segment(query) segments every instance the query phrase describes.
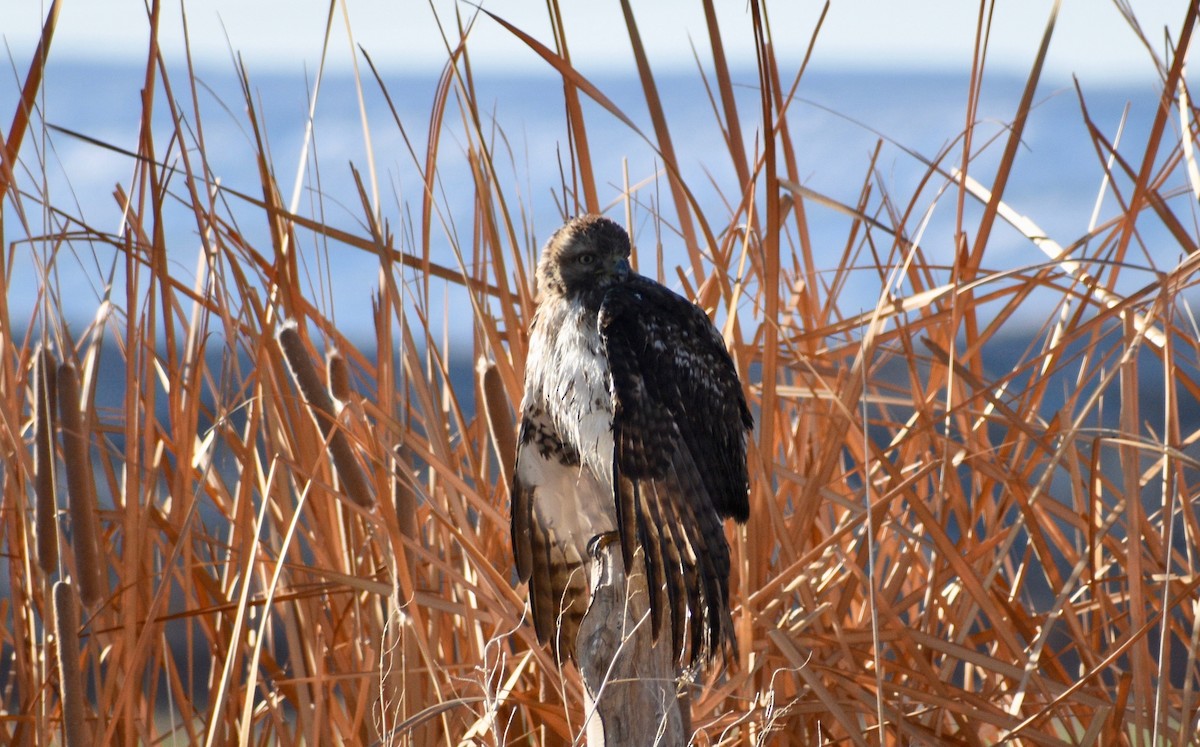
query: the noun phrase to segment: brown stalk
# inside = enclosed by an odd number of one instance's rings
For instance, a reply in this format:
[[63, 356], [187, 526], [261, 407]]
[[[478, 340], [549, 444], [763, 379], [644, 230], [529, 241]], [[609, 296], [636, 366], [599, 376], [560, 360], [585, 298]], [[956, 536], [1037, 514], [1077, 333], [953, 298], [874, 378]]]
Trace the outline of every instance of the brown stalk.
[[482, 393], [483, 412], [499, 464], [502, 484], [507, 488], [511, 483], [516, 457], [515, 431], [511, 413], [512, 409], [500, 380], [496, 365], [481, 356], [476, 366], [480, 389]]
[[[662, 150], [659, 142], [645, 134], [630, 117], [596, 86], [560, 56], [517, 27], [484, 9], [482, 11], [527, 45], [561, 75], [569, 79], [571, 84], [606, 110], [640, 137], [664, 159], [663, 166], [672, 176], [673, 189], [678, 189], [684, 202], [679, 209], [698, 221], [704, 237], [703, 248], [695, 242], [687, 242], [687, 246], [706, 250], [717, 245], [716, 239], [698, 207], [696, 197], [678, 174], [678, 164], [674, 158], [668, 158]], [[658, 97], [656, 93], [648, 96], [648, 105], [661, 107]]]
[[88, 708], [84, 692], [80, 645], [80, 609], [74, 586], [69, 581], [57, 581], [53, 588], [53, 606], [60, 692], [63, 718], [64, 742], [67, 747], [82, 747], [91, 743], [88, 726], [86, 722]]
[[57, 421], [57, 364], [50, 350], [43, 347], [38, 350], [34, 359], [33, 380], [34, 378], [36, 423], [35, 432], [35, 493], [36, 497], [35, 526], [38, 565], [47, 574], [53, 574], [58, 568], [58, 541], [57, 499], [55, 491], [56, 473], [56, 462], [54, 457], [55, 429]]
[[1000, 203], [1013, 168], [1036, 90], [1041, 77], [1043, 67], [1058, 16], [1059, 2], [1056, 0], [1046, 24], [1032, 70], [1027, 79], [1010, 131], [998, 172], [991, 188], [991, 196], [976, 232], [969, 257], [969, 266], [964, 268], [964, 279], [970, 281], [979, 268], [984, 249], [988, 243]]
[[284, 324], [278, 335], [278, 344], [296, 384], [310, 413], [327, 442], [329, 452], [345, 494], [359, 506], [369, 507], [374, 505], [374, 500], [362, 469], [359, 465], [348, 437], [338, 423], [333, 400], [323, 385], [300, 336], [294, 324]]
[[338, 350], [331, 350], [327, 356], [326, 364], [328, 384], [328, 390], [335, 401], [343, 405], [349, 402], [352, 394], [350, 379], [349, 365], [345, 357]]
[[51, 2], [41, 34], [22, 88], [21, 95], [6, 136], [0, 139], [0, 194], [5, 194], [12, 183], [14, 168], [23, 138], [28, 128], [32, 112], [36, 110], [36, 102], [60, 10], [59, 2]]
[[71, 542], [75, 557], [75, 571], [79, 588], [79, 595], [85, 607], [93, 609], [107, 593], [106, 583], [107, 565], [100, 548], [97, 504], [91, 458], [83, 416], [78, 372], [72, 363], [68, 362], [59, 366], [57, 375], [59, 416], [62, 432], [64, 462], [66, 469], [68, 493], [68, 510], [71, 521]]
[[[621, 0], [621, 7], [635, 59], [640, 80], [654, 128], [656, 142], [665, 161], [674, 168], [668, 183], [675, 203], [679, 229], [686, 247], [699, 247], [693, 226], [693, 220], [697, 219], [704, 225], [703, 215], [693, 215], [692, 205], [677, 173], [678, 163], [662, 104], [630, 3], [626, 0]], [[714, 245], [710, 231], [704, 230], [707, 245], [704, 249]], [[702, 277], [703, 273], [700, 264], [693, 267], [695, 277]]]
[[[570, 78], [563, 76], [562, 81], [570, 140], [570, 152], [575, 155], [574, 163], [579, 168], [576, 182], [576, 214], [599, 212], [601, 208], [597, 192], [585, 120], [580, 103], [579, 91]], [[565, 64], [570, 64], [568, 41], [564, 26], [563, 16], [558, 0], [549, 0], [547, 7], [554, 35], [556, 47]], [[578, 199], [579, 190], [583, 192], [583, 204], [579, 206]]]

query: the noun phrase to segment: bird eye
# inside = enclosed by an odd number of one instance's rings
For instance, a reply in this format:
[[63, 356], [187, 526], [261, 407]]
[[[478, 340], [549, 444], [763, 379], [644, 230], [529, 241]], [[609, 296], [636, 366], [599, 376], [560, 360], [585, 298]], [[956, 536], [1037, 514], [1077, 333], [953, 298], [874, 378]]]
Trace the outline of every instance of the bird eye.
[[595, 259], [595, 255], [591, 253], [585, 253], [577, 256], [577, 262], [583, 265], [589, 265], [593, 263]]

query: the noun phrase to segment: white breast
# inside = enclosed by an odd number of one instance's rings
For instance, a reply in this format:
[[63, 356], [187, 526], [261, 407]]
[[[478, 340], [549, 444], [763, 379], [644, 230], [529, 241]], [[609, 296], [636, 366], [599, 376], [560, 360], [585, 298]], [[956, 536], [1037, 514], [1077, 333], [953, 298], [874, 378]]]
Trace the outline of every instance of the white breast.
[[611, 481], [613, 446], [612, 431], [612, 400], [609, 388], [609, 369], [597, 327], [595, 315], [580, 306], [561, 301], [542, 306], [530, 343], [526, 384], [526, 404], [541, 402], [562, 441], [576, 449], [584, 464], [611, 493]]
[[553, 457], [548, 458], [539, 454], [536, 449], [525, 449], [522, 453], [517, 466], [519, 477], [523, 484], [532, 486], [535, 498], [533, 508], [537, 521], [559, 541], [559, 551], [572, 563], [585, 562], [587, 545], [595, 536], [616, 531], [616, 509], [611, 490], [607, 484], [597, 479], [594, 472], [585, 466], [564, 465]]

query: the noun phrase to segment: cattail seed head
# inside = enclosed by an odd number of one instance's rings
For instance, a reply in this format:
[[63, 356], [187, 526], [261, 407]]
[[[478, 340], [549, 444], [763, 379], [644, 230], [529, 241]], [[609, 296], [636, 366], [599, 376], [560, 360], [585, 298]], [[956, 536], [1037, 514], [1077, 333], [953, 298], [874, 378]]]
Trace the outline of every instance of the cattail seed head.
[[371, 507], [374, 502], [368, 483], [355, 457], [352, 445], [343, 430], [336, 426], [336, 415], [333, 401], [323, 384], [304, 347], [303, 342], [294, 324], [284, 324], [278, 335], [278, 342], [293, 378], [321, 432], [328, 442], [328, 449], [343, 490], [347, 496], [360, 506]]
[[38, 566], [49, 575], [57, 569], [58, 553], [57, 500], [55, 490], [55, 480], [54, 437], [56, 421], [57, 380], [56, 363], [51, 352], [43, 346], [35, 355], [33, 373], [35, 406], [35, 423], [34, 480], [36, 501], [35, 506], [35, 534]]
[[326, 363], [327, 369], [328, 388], [335, 402], [343, 404], [350, 402], [351, 393], [349, 365], [344, 356], [339, 352], [335, 350], [328, 354]]
[[91, 609], [104, 597], [104, 564], [100, 550], [97, 505], [92, 467], [87, 438], [84, 432], [78, 372], [72, 363], [63, 363], [58, 370], [58, 398], [68, 490], [68, 510], [71, 521], [71, 540], [79, 586], [79, 595], [85, 606]]
[[483, 409], [489, 432], [497, 454], [502, 479], [506, 485], [510, 483], [516, 458], [516, 444], [513, 420], [509, 401], [505, 394], [495, 363], [481, 356], [476, 367], [482, 398]]
[[90, 743], [86, 721], [86, 706], [80, 657], [79, 633], [80, 629], [80, 609], [74, 586], [67, 581], [57, 581], [53, 588], [53, 606], [59, 676], [60, 696], [62, 705], [65, 746], [74, 747]]

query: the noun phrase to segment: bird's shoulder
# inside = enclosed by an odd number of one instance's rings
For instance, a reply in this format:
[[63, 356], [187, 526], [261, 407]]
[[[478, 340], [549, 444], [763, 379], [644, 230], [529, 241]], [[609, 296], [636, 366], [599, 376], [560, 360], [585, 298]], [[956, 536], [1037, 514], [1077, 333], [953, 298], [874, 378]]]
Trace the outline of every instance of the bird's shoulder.
[[686, 350], [710, 355], [723, 356], [727, 354], [723, 340], [705, 311], [691, 301], [653, 280], [637, 275], [628, 282], [612, 287], [606, 294], [600, 309], [598, 325], [601, 336], [607, 342], [619, 339], [627, 340], [636, 348], [644, 348], [648, 353], [676, 357]]
[[625, 282], [613, 285], [606, 291], [601, 309], [601, 316], [612, 316], [631, 311], [645, 312], [650, 311], [666, 312], [682, 321], [708, 321], [707, 315], [692, 302], [659, 282], [639, 274], [633, 274]]
[[705, 311], [689, 300], [653, 280], [637, 275], [628, 282], [609, 290], [601, 307], [598, 324], [601, 337], [610, 356], [622, 353], [633, 357], [629, 362], [644, 371], [652, 366], [661, 374], [706, 372], [710, 375], [716, 373], [737, 383], [736, 373], [723, 338]]

